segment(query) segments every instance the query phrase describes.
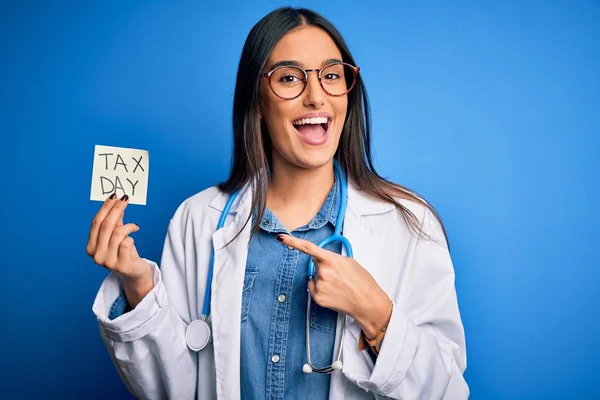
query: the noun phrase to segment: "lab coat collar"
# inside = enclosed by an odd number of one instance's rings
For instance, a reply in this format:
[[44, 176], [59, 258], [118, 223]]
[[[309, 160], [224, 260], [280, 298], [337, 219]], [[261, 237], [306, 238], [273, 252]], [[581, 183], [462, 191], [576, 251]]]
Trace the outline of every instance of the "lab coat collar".
[[[244, 213], [247, 207], [251, 206], [252, 198], [252, 187], [251, 183], [248, 183], [243, 186], [237, 199], [232, 206], [229, 215], [233, 214]], [[209, 204], [210, 207], [218, 211], [222, 212], [224, 209], [229, 197], [229, 194], [219, 190], [217, 196], [214, 197]]]
[[383, 214], [395, 209], [394, 205], [371, 197], [362, 191], [358, 190], [354, 184], [349, 182], [348, 189], [348, 209], [352, 210], [358, 217], [363, 216]]

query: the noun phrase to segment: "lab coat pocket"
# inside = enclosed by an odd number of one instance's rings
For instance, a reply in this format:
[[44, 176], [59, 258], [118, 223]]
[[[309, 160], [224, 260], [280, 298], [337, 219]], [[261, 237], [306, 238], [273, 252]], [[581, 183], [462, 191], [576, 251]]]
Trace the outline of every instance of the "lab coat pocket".
[[242, 295], [241, 320], [242, 322], [246, 320], [248, 316], [250, 304], [253, 288], [254, 282], [258, 273], [258, 267], [253, 265], [248, 264], [246, 269], [243, 288]]

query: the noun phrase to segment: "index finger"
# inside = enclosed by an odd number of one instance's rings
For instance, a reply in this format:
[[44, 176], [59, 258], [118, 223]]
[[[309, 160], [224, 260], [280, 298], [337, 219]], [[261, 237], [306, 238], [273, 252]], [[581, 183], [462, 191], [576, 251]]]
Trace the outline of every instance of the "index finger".
[[327, 258], [330, 252], [324, 249], [309, 241], [297, 238], [291, 235], [281, 234], [277, 236], [277, 240], [288, 246], [290, 246], [300, 251], [313, 257], [317, 261], [322, 261]]

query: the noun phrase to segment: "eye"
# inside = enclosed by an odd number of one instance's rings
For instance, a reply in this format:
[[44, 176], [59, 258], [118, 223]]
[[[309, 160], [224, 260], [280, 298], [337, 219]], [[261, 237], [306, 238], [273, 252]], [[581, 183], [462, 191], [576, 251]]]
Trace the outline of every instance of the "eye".
[[278, 80], [279, 82], [284, 83], [295, 83], [303, 81], [303, 78], [293, 74], [288, 74], [281, 76]]
[[331, 72], [327, 72], [323, 77], [323, 79], [330, 81], [331, 81], [335, 80], [340, 79], [340, 75], [337, 73]]

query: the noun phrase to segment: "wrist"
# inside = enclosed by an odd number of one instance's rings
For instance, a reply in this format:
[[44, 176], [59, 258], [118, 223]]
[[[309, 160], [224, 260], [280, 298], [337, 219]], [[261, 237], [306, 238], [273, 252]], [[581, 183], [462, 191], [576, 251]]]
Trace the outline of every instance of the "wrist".
[[386, 294], [382, 292], [382, 295], [377, 300], [365, 301], [366, 309], [361, 315], [355, 318], [361, 327], [365, 335], [369, 339], [374, 339], [380, 331], [388, 326], [391, 317], [392, 309], [392, 302]]
[[132, 309], [136, 307], [149, 292], [153, 289], [154, 285], [152, 277], [150, 268], [148, 273], [142, 277], [137, 278], [121, 277], [121, 280], [126, 299], [131, 308]]

